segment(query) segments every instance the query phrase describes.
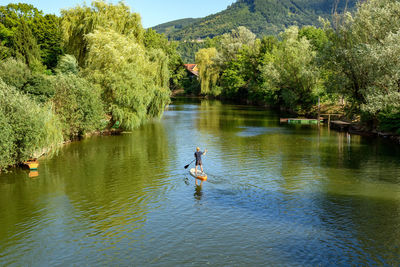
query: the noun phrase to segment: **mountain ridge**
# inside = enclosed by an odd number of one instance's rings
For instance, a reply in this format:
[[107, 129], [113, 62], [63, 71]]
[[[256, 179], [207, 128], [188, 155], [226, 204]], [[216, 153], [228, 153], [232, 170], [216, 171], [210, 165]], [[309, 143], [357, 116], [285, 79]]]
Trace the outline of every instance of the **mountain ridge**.
[[186, 41], [191, 40], [209, 38], [226, 33], [239, 26], [245, 26], [259, 36], [266, 35], [275, 35], [286, 28], [292, 25], [304, 26], [307, 25], [318, 25], [318, 17], [329, 18], [335, 11], [340, 13], [347, 9], [352, 11], [355, 7], [358, 0], [238, 0], [222, 11], [202, 18], [189, 18], [172, 21], [155, 26], [153, 29], [160, 33], [164, 33], [170, 40]]

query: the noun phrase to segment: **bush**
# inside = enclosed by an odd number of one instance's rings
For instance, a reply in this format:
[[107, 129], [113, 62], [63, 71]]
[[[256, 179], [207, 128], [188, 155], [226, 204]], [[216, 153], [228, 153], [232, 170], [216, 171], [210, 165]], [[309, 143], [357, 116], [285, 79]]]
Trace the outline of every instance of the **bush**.
[[39, 74], [35, 73], [37, 74], [33, 74], [31, 78], [30, 78], [22, 89], [23, 92], [27, 94], [32, 98], [38, 101], [39, 102], [44, 103], [48, 101], [49, 99], [53, 97], [55, 92], [52, 83], [52, 77], [47, 75]]
[[1, 108], [0, 106], [0, 170], [4, 167], [14, 164], [14, 159], [13, 161], [15, 150], [15, 145], [13, 133], [11, 125], [8, 120], [6, 116], [2, 106]]
[[25, 93], [39, 102], [43, 103], [47, 101], [54, 95], [54, 91], [51, 80], [51, 76], [37, 72], [32, 73], [28, 67], [25, 63], [19, 60], [12, 58], [8, 58], [8, 59], [0, 63], [0, 77], [6, 84], [15, 88], [20, 91]]
[[82, 136], [86, 133], [100, 129], [102, 125], [102, 121], [104, 114], [103, 104], [101, 100], [100, 90], [84, 79], [72, 74], [60, 74], [55, 77], [54, 85], [56, 93], [53, 100], [55, 111], [62, 123], [62, 130], [64, 138], [68, 139]]
[[385, 112], [381, 112], [378, 117], [379, 123], [379, 129], [383, 131], [395, 132], [398, 134], [400, 134], [400, 113], [393, 113]]
[[12, 86], [19, 90], [23, 90], [22, 89], [30, 78], [31, 78], [31, 72], [28, 67], [25, 63], [19, 60], [17, 60], [13, 58], [9, 58], [3, 61], [0, 61], [0, 77], [3, 81], [5, 83], [8, 85]]
[[77, 62], [76, 58], [72, 55], [65, 55], [61, 57], [58, 63], [56, 70], [57, 73], [70, 74], [78, 74], [79, 70], [78, 62]]
[[200, 94], [201, 88], [200, 89], [200, 84], [197, 78], [198, 77], [193, 77], [188, 74], [186, 74], [186, 76], [181, 82], [186, 94], [191, 94], [196, 95]]
[[13, 87], [6, 84], [0, 78], [0, 128], [1, 126], [0, 142], [1, 154], [3, 154], [0, 159], [0, 168], [27, 160], [32, 157], [37, 157], [43, 153], [49, 151], [62, 142], [62, 137], [59, 122], [52, 112], [50, 106], [41, 106], [27, 96], [19, 92]]

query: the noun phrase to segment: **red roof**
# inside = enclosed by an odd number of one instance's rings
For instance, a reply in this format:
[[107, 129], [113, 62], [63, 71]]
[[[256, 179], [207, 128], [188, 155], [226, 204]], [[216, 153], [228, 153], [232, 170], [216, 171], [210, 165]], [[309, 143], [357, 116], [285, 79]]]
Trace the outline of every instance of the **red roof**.
[[185, 68], [190, 72], [196, 76], [199, 76], [199, 72], [198, 69], [197, 64], [184, 64]]

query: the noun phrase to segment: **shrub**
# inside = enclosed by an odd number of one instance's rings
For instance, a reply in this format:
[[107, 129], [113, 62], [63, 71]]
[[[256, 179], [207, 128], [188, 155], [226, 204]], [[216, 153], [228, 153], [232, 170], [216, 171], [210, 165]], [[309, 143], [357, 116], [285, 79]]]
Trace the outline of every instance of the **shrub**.
[[62, 123], [62, 131], [65, 138], [67, 139], [81, 136], [87, 133], [101, 128], [104, 114], [103, 104], [101, 100], [100, 90], [84, 79], [72, 74], [60, 74], [55, 77], [54, 85], [56, 93], [53, 99], [54, 107], [55, 111]]
[[48, 75], [40, 74], [36, 73], [34, 74], [33, 74], [31, 78], [30, 78], [22, 89], [23, 92], [27, 94], [32, 98], [38, 101], [39, 102], [44, 103], [48, 101], [51, 97], [53, 97], [55, 92], [52, 83], [52, 77]]
[[3, 105], [0, 108], [0, 170], [4, 167], [11, 165], [14, 163], [13, 157], [15, 152], [14, 139], [13, 133], [11, 125], [8, 120], [3, 109]]
[[400, 114], [398, 111], [397, 113], [381, 112], [378, 117], [379, 123], [379, 129], [383, 131], [397, 132], [397, 134], [400, 134]]
[[58, 63], [56, 70], [57, 73], [70, 74], [78, 74], [79, 70], [78, 62], [77, 62], [76, 58], [72, 55], [65, 55], [61, 57]]
[[12, 86], [19, 90], [20, 90], [24, 87], [27, 82], [31, 77], [31, 72], [28, 67], [25, 63], [19, 60], [17, 60], [13, 58], [9, 58], [3, 61], [0, 61], [0, 77], [3, 81], [5, 83], [8, 85]]
[[50, 106], [41, 106], [27, 96], [19, 92], [13, 87], [6, 84], [0, 79], [0, 126], [1, 124], [0, 144], [2, 155], [0, 161], [0, 168], [13, 164], [24, 161], [32, 157], [36, 157], [44, 152], [48, 152], [54, 148], [62, 142], [62, 137], [60, 129], [60, 124], [58, 120], [52, 112]]

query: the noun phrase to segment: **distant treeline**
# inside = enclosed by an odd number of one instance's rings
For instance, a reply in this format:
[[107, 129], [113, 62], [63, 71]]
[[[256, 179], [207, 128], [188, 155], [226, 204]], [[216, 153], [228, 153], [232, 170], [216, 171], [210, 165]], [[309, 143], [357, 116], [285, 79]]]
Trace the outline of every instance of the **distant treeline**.
[[6, 6], [0, 6], [0, 170], [52, 150], [64, 141], [76, 138], [92, 132], [111, 128], [115, 125], [127, 130], [135, 128], [150, 118], [160, 116], [170, 100], [170, 87], [180, 87], [180, 81], [186, 74], [182, 61], [176, 50], [176, 44], [168, 42], [166, 38], [152, 30], [146, 30], [142, 27], [140, 16], [131, 12], [129, 7], [121, 3], [115, 5], [95, 0], [90, 6], [84, 5], [62, 11], [60, 17], [53, 15], [45, 15], [33, 6], [26, 4], [10, 4]]
[[247, 102], [265, 104], [279, 107], [304, 115], [316, 115], [316, 106], [319, 98], [325, 109], [345, 111], [348, 118], [363, 122], [371, 128], [400, 133], [400, 38], [400, 2], [393, 0], [369, 0], [361, 3], [353, 15], [349, 13], [336, 16], [332, 23], [322, 19], [323, 29], [309, 26], [300, 29], [296, 26], [289, 27], [277, 37], [267, 36], [259, 39], [248, 29], [240, 27], [230, 33], [206, 41], [203, 48], [196, 53], [196, 61], [200, 70], [201, 94]]

